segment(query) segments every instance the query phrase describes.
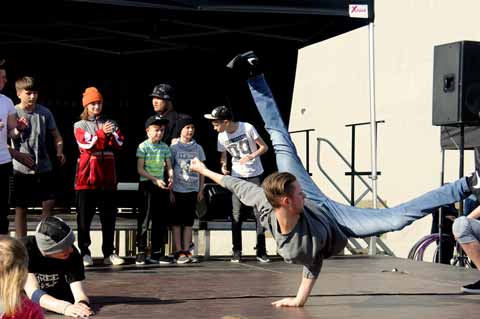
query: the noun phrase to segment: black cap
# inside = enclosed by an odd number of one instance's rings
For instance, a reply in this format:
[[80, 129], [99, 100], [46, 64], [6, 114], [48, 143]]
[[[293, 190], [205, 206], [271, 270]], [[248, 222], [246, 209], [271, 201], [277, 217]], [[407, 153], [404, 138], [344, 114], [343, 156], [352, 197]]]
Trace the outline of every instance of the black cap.
[[195, 125], [194, 124], [193, 118], [189, 116], [186, 116], [178, 120], [176, 124], [179, 131], [179, 132], [186, 126], [191, 124]]
[[207, 119], [212, 120], [232, 120], [233, 118], [232, 114], [230, 109], [225, 106], [219, 106], [215, 108], [214, 108], [210, 114], [206, 114], [203, 116]]
[[151, 97], [155, 97], [166, 100], [173, 100], [174, 98], [174, 90], [172, 86], [168, 84], [160, 84], [155, 86], [151, 94], [150, 95]]
[[145, 128], [147, 128], [152, 125], [164, 125], [168, 124], [169, 120], [166, 118], [158, 115], [154, 115], [154, 116], [149, 117], [145, 123]]

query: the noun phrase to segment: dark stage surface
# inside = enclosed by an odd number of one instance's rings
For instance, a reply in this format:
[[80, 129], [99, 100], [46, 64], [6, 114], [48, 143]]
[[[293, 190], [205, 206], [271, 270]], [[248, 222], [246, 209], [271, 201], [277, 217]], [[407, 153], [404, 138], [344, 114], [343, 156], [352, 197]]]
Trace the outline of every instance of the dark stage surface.
[[[278, 259], [265, 265], [252, 260], [239, 264], [234, 264], [224, 260], [212, 260], [198, 264], [163, 266], [152, 265], [140, 266], [131, 265], [121, 266], [113, 270], [101, 267], [87, 270], [86, 289], [99, 313], [93, 318], [218, 318], [222, 319], [273, 318], [464, 318], [476, 318], [480, 312], [480, 295], [469, 295], [460, 293], [460, 286], [478, 280], [480, 276], [479, 270], [474, 270], [387, 257], [334, 257], [325, 261], [323, 270], [310, 298], [304, 308], [275, 309], [269, 303], [282, 297], [295, 295], [301, 276], [301, 266], [287, 264]], [[46, 318], [57, 318], [61, 317], [48, 312]], [[392, 272], [392, 268], [397, 268], [398, 272]]]

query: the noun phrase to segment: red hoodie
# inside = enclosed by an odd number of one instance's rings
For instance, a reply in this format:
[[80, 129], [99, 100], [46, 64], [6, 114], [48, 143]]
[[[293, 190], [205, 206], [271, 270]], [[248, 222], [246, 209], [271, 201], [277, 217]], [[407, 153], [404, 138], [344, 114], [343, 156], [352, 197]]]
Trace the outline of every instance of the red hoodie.
[[20, 311], [11, 316], [3, 315], [0, 314], [0, 318], [3, 319], [44, 319], [44, 314], [42, 310], [39, 305], [33, 302], [24, 296], [22, 299], [23, 303]]
[[74, 124], [74, 132], [80, 153], [77, 164], [77, 168], [75, 182], [75, 190], [112, 189], [116, 189], [117, 185], [117, 181], [115, 167], [115, 159], [113, 151], [120, 149], [123, 144], [124, 138], [119, 129], [110, 135], [106, 135], [103, 131], [102, 127], [106, 120], [101, 118], [94, 120], [83, 120], [79, 121]]

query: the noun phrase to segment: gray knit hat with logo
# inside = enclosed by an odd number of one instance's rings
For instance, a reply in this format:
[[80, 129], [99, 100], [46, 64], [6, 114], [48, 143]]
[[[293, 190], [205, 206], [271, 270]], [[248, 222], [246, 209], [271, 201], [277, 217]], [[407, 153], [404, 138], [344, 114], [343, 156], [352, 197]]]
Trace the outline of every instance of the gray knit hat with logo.
[[41, 220], [36, 229], [35, 236], [38, 248], [42, 253], [43, 255], [52, 254], [64, 251], [66, 249], [72, 246], [75, 240], [75, 236], [71, 228], [61, 219], [59, 217], [51, 216], [52, 217], [47, 217]]

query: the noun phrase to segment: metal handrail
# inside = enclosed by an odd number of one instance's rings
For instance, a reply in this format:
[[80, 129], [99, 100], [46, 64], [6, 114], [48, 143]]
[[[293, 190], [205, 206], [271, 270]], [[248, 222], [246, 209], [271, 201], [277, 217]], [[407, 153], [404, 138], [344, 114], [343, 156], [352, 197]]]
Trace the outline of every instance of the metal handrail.
[[309, 161], [310, 154], [309, 150], [310, 140], [310, 132], [315, 131], [315, 129], [302, 129], [304, 130], [289, 131], [290, 135], [297, 133], [305, 133], [305, 138], [306, 138], [305, 142], [306, 148], [305, 147], [306, 152], [305, 167], [307, 172], [311, 177], [312, 175], [312, 173], [310, 171], [310, 159]]
[[[320, 158], [321, 152], [321, 143], [324, 142], [328, 144], [350, 169], [352, 169], [352, 165], [348, 161], [333, 144], [328, 140], [324, 138], [317, 138], [317, 166], [320, 171], [334, 187], [342, 196], [346, 201], [350, 203], [350, 199], [341, 189], [327, 173], [323, 167], [322, 167]], [[355, 201], [355, 205], [367, 194], [373, 191], [371, 187], [363, 177], [356, 175], [360, 180], [368, 189], [360, 196], [358, 200]], [[388, 208], [385, 202], [381, 197], [377, 195], [377, 198], [384, 207]]]

